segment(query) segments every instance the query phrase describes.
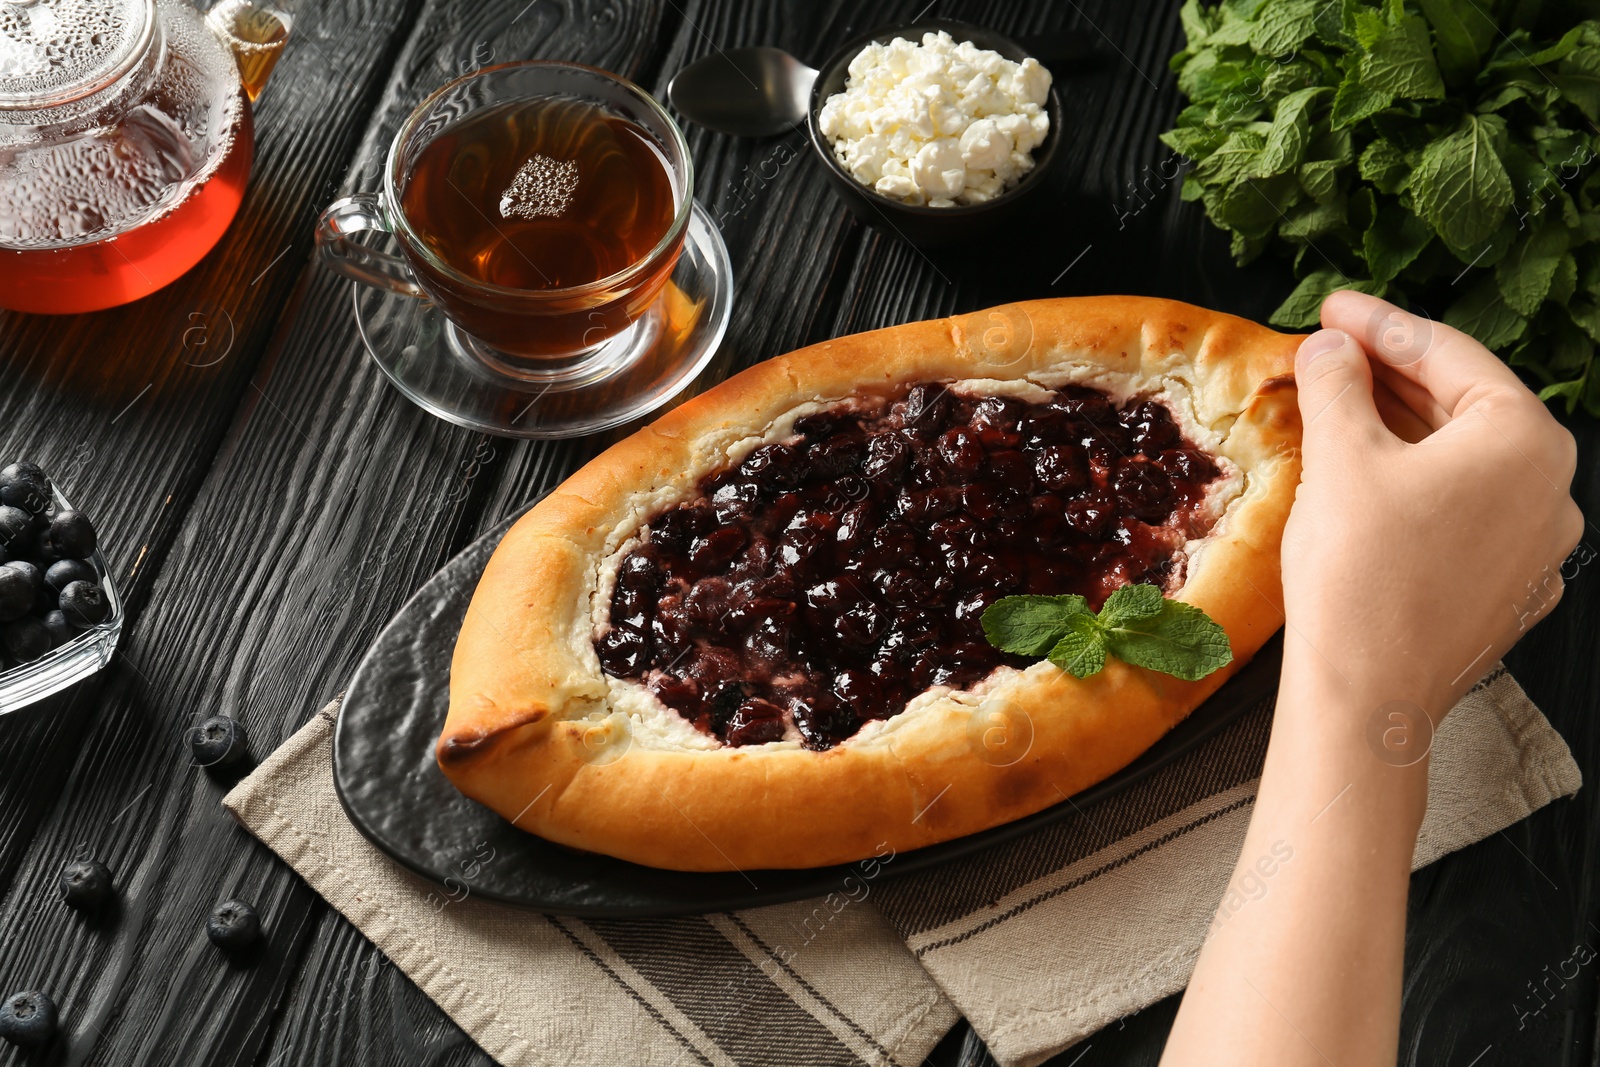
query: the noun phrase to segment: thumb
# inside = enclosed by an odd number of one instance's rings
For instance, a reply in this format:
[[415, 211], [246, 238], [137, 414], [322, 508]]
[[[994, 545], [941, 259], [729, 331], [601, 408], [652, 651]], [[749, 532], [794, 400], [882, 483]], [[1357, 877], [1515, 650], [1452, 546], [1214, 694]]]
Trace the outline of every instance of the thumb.
[[1337, 329], [1321, 329], [1302, 341], [1297, 354], [1295, 375], [1305, 443], [1310, 448], [1336, 437], [1370, 433], [1383, 427], [1374, 402], [1372, 373], [1367, 354], [1348, 333]]

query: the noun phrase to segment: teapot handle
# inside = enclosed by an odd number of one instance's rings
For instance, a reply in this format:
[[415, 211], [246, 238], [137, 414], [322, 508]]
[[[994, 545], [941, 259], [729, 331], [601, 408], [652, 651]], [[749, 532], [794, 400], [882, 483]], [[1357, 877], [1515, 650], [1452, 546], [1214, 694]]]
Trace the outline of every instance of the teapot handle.
[[378, 194], [359, 193], [334, 202], [322, 214], [317, 224], [315, 240], [321, 258], [330, 269], [365, 284], [418, 298], [426, 298], [426, 294], [418, 285], [408, 265], [402, 258], [367, 246], [354, 239], [357, 234], [370, 231], [393, 233]]

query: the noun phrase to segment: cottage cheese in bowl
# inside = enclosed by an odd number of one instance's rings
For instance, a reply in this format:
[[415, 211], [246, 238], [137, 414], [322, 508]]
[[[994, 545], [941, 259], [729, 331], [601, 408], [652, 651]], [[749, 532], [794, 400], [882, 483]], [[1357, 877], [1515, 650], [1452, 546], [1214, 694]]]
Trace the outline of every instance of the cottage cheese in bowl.
[[1030, 56], [1019, 63], [941, 32], [924, 34], [920, 45], [898, 37], [886, 44], [870, 43], [850, 62], [844, 90], [827, 98], [816, 119], [842, 166], [858, 181], [883, 196], [909, 204], [935, 207], [980, 204], [1001, 194], [1034, 167], [1033, 151], [1050, 131], [1046, 104], [1051, 84], [1050, 72]]

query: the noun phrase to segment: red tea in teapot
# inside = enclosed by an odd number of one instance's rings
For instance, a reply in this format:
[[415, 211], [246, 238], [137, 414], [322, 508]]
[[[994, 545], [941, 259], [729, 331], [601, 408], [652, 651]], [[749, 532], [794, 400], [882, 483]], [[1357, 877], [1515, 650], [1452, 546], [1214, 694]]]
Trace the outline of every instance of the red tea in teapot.
[[[269, 20], [286, 34], [288, 25], [244, 0], [226, 0], [227, 24], [214, 26], [187, 0], [53, 0], [48, 4], [5, 5], [9, 17], [0, 22], [0, 307], [32, 312], [69, 313], [100, 309], [136, 299], [171, 282], [201, 259], [226, 230], [244, 195], [252, 158], [252, 117], [233, 48], [244, 44], [237, 27], [271, 37]], [[263, 42], [268, 61], [258, 72], [263, 78], [282, 41]]]
[[[0, 202], [0, 305], [28, 312], [55, 314], [91, 311], [119, 305], [151, 293], [178, 278], [202, 258], [225, 232], [243, 198], [252, 162], [251, 126], [246, 109], [227, 149], [207, 172], [180, 187], [176, 204], [152, 218], [137, 216], [89, 241], [74, 241], [104, 210], [98, 205], [72, 205], [76, 212], [63, 215], [45, 206]], [[101, 191], [112, 195], [100, 202], [119, 205], [140, 192], [137, 181], [129, 181]], [[118, 153], [116, 144], [105, 146], [107, 154]]]

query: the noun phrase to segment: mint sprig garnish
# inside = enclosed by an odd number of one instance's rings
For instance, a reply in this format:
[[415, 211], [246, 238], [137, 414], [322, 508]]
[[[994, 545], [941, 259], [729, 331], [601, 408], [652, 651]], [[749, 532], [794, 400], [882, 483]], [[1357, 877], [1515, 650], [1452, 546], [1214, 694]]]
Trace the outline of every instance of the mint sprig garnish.
[[1022, 656], [1046, 656], [1055, 666], [1082, 679], [1103, 670], [1107, 656], [1194, 682], [1233, 661], [1226, 631], [1197, 607], [1164, 597], [1157, 585], [1126, 585], [1111, 594], [1096, 614], [1083, 597], [1075, 594], [1055, 596], [1026, 595], [1003, 597], [986, 609], [981, 620], [988, 642], [1004, 651]]

